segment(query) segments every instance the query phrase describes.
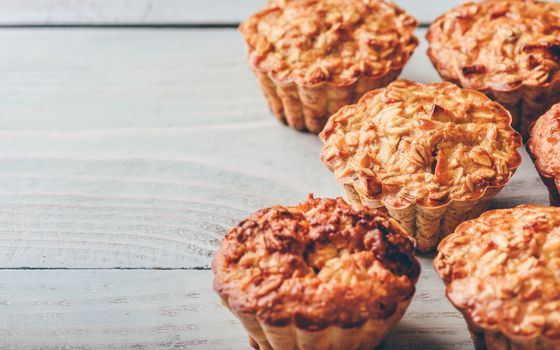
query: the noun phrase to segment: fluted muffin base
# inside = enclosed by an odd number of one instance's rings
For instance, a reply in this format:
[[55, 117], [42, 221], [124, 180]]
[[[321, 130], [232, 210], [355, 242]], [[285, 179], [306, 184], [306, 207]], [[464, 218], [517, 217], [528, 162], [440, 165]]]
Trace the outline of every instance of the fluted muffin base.
[[268, 325], [260, 320], [253, 314], [238, 313], [228, 305], [227, 300], [222, 300], [223, 304], [240, 320], [248, 333], [250, 345], [255, 349], [264, 350], [322, 350], [326, 349], [335, 350], [372, 350], [382, 342], [390, 331], [403, 316], [413, 297], [398, 303], [395, 313], [386, 319], [372, 319], [359, 327], [349, 328], [343, 328], [336, 326], [331, 326], [317, 331], [301, 329], [292, 323], [282, 327]]
[[321, 132], [330, 116], [346, 105], [352, 104], [368, 91], [385, 86], [397, 78], [403, 68], [390, 70], [386, 75], [378, 77], [360, 76], [353, 84], [338, 87], [335, 83], [325, 82], [312, 86], [305, 86], [292, 82], [286, 83], [272, 78], [266, 73], [253, 68], [253, 70], [267, 99], [270, 109], [279, 121], [301, 131], [308, 131], [317, 134]]
[[464, 221], [476, 218], [481, 214], [488, 209], [491, 199], [498, 194], [502, 187], [488, 188], [483, 196], [478, 199], [470, 200], [452, 201], [444, 205], [437, 207], [427, 207], [415, 204], [402, 208], [393, 208], [386, 206], [380, 201], [363, 200], [351, 185], [345, 185], [345, 190], [349, 201], [356, 205], [362, 205], [374, 208], [384, 207], [391, 216], [398, 221], [405, 231], [415, 238], [418, 251], [423, 252], [429, 252], [436, 248], [439, 241], [446, 236], [452, 233], [458, 225]]
[[520, 338], [513, 338], [509, 337], [498, 329], [494, 330], [486, 330], [476, 326], [473, 322], [469, 321], [467, 317], [465, 317], [470, 334], [476, 350], [560, 350], [560, 339], [555, 340], [542, 337]]

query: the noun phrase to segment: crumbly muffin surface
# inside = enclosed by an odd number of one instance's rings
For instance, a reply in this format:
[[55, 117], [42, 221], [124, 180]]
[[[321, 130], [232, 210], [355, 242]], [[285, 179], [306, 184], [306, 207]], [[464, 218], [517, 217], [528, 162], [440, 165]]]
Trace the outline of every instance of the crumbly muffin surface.
[[546, 84], [554, 80], [560, 79], [560, 3], [531, 0], [489, 0], [476, 3], [467, 3], [452, 10], [438, 18], [430, 27], [427, 36], [430, 46], [428, 54], [442, 75], [461, 82], [462, 86], [482, 90], [489, 88], [498, 91], [507, 91], [514, 90], [524, 84], [531, 86]]
[[555, 105], [546, 113], [537, 120], [531, 130], [531, 137], [528, 143], [528, 148], [534, 159], [536, 166], [540, 173], [553, 178], [560, 178], [560, 104]]
[[321, 329], [331, 325], [346, 327], [358, 326], [370, 319], [385, 319], [393, 314], [398, 303], [408, 299], [413, 295], [419, 272], [419, 262], [414, 258], [414, 243], [396, 223], [382, 212], [374, 209], [355, 210], [342, 199], [315, 199], [311, 196], [307, 202], [292, 207], [276, 206], [258, 211], [228, 232], [225, 237], [212, 265], [215, 275], [214, 287], [235, 311], [243, 313], [255, 313], [260, 320], [273, 325], [284, 325], [294, 322], [301, 329]]
[[328, 81], [342, 85], [351, 83], [361, 75], [376, 77], [383, 75], [390, 70], [402, 68], [418, 43], [413, 31], [417, 25], [416, 20], [391, 3], [380, 0], [301, 0], [297, 1], [274, 1], [264, 10], [251, 17], [239, 27], [249, 47], [249, 58], [255, 68], [269, 72], [278, 80], [293, 80], [305, 85], [313, 85]]
[[541, 335], [551, 338], [560, 338], [560, 208], [525, 205], [516, 208], [491, 211], [474, 220], [468, 221], [460, 225], [455, 232], [441, 242], [434, 266], [446, 283], [448, 297], [459, 309], [463, 310], [474, 323], [483, 328], [498, 328], [504, 333], [510, 336], [532, 337]]
[[520, 136], [510, 127], [511, 117], [505, 109], [482, 94], [473, 90], [462, 89], [450, 83], [422, 84], [406, 81], [396, 81], [386, 88], [369, 92], [355, 105], [346, 106], [332, 116], [320, 136], [324, 143], [320, 157], [334, 173], [339, 182], [351, 186], [363, 199], [378, 200], [391, 207], [397, 208], [417, 204], [425, 206], [440, 206], [452, 200], [480, 199], [487, 187], [505, 185], [521, 161], [517, 149], [521, 144]]

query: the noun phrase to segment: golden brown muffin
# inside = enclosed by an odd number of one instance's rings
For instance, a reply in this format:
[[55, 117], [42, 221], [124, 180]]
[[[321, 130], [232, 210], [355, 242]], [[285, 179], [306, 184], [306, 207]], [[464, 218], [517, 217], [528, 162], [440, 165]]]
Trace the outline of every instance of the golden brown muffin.
[[241, 320], [249, 335], [251, 345], [260, 349], [328, 349], [335, 350], [372, 349], [379, 344], [404, 313], [413, 296], [420, 269], [414, 254], [414, 243], [395, 221], [379, 210], [365, 208], [361, 211], [353, 208], [342, 199], [316, 199], [310, 196], [308, 201], [296, 206], [275, 206], [258, 211], [229, 231], [226, 235], [212, 263], [212, 268], [215, 274], [214, 286], [226, 306]]
[[239, 27], [246, 40], [250, 64], [260, 83], [272, 111], [278, 119], [296, 129], [319, 133], [330, 115], [343, 106], [352, 103], [367, 91], [384, 86], [396, 78], [418, 44], [413, 32], [418, 22], [394, 4], [380, 0], [300, 0], [296, 1], [272, 1], [265, 9], [251, 17]]
[[351, 201], [371, 207], [386, 207], [391, 215], [398, 220], [405, 230], [415, 237], [420, 251], [428, 251], [434, 249], [441, 235], [450, 234], [461, 221], [477, 216], [488, 207], [489, 201], [503, 188], [520, 164], [521, 158], [517, 150], [521, 143], [521, 137], [510, 127], [511, 117], [507, 110], [481, 93], [473, 90], [462, 89], [450, 83], [423, 84], [401, 80], [392, 83], [387, 88], [368, 92], [357, 104], [344, 107], [331, 117], [320, 137], [324, 144], [321, 154], [322, 159], [344, 187]]
[[438, 247], [439, 253], [434, 261], [434, 266], [447, 286], [446, 292], [449, 299], [464, 316], [477, 349], [502, 350], [560, 350], [560, 208], [531, 205], [523, 205], [516, 208], [488, 211], [477, 219], [465, 222], [456, 228], [455, 233], [445, 238]]
[[560, 206], [560, 196], [559, 192], [560, 184], [560, 104], [556, 104], [535, 122], [531, 128], [530, 134], [530, 138], [527, 143], [527, 150], [534, 162], [536, 169], [549, 191], [551, 205]]
[[429, 44], [428, 55], [443, 79], [457, 83], [464, 87], [481, 91], [505, 106], [512, 114], [514, 127], [527, 138], [529, 125], [553, 104], [560, 100], [560, 3], [531, 0], [490, 0], [477, 3], [466, 3], [440, 16], [430, 27], [427, 34]]

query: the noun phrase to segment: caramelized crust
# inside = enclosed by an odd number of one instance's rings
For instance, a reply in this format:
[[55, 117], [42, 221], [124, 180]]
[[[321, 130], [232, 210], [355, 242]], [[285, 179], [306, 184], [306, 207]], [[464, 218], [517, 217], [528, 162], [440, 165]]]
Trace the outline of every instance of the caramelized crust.
[[317, 331], [333, 324], [344, 328], [359, 326], [371, 319], [386, 319], [395, 312], [397, 304], [412, 297], [419, 272], [419, 264], [414, 255], [414, 243], [393, 220], [380, 211], [366, 208], [362, 211], [354, 209], [342, 199], [314, 199], [311, 195], [307, 202], [292, 207], [276, 206], [258, 211], [229, 231], [226, 235], [212, 264], [215, 275], [214, 285], [216, 290], [236, 312], [256, 314], [258, 319], [270, 325], [279, 326], [295, 323], [298, 328]]
[[531, 123], [554, 104], [560, 101], [560, 3], [531, 0], [488, 0], [475, 3], [469, 2], [450, 11], [438, 18], [429, 28], [427, 36], [430, 45], [427, 54], [443, 79], [454, 82], [464, 87], [479, 90], [500, 103], [512, 113], [512, 125], [527, 139]]
[[331, 117], [320, 137], [324, 144], [321, 157], [340, 182], [352, 188], [365, 204], [369, 202], [380, 202], [388, 208], [402, 208], [416, 204], [432, 207], [438, 207], [455, 200], [474, 200], [482, 197], [488, 188], [503, 186], [513, 174], [522, 159], [516, 149], [521, 145], [520, 136], [510, 127], [511, 117], [505, 109], [477, 91], [459, 88], [451, 83], [439, 83], [425, 85], [408, 81], [396, 81], [386, 88], [369, 92], [355, 105], [347, 106]]
[[487, 212], [477, 219], [465, 222], [458, 227], [456, 231], [441, 242], [438, 249], [439, 253], [434, 262], [434, 266], [447, 285], [447, 295], [451, 302], [464, 313], [472, 328], [481, 328], [485, 331], [498, 332], [518, 341], [541, 337], [546, 338], [535, 342], [542, 345], [554, 340], [555, 346], [545, 347], [534, 347], [540, 349], [556, 349], [560, 338], [560, 208], [525, 205], [513, 209], [497, 210]]
[[537, 120], [531, 129], [529, 141], [527, 143], [527, 148], [534, 161], [535, 166], [547, 186], [554, 188], [549, 188], [554, 201], [560, 203], [560, 199], [558, 195], [558, 188], [560, 188], [560, 104], [555, 105], [546, 113]]
[[328, 82], [338, 85], [350, 85], [361, 76], [377, 77], [402, 68], [418, 43], [413, 31], [417, 25], [416, 20], [391, 3], [380, 0], [302, 0], [298, 1], [273, 1], [262, 11], [252, 16], [239, 27], [248, 45], [250, 62], [255, 70], [267, 72], [277, 81], [292, 82], [307, 86]]
[[431, 25], [426, 37], [430, 43], [428, 54], [440, 73], [447, 79], [460, 82], [462, 86], [479, 90], [514, 91], [523, 85], [536, 86], [545, 85], [560, 79], [560, 3], [531, 0], [490, 0], [477, 3], [466, 3], [448, 12], [440, 17]]

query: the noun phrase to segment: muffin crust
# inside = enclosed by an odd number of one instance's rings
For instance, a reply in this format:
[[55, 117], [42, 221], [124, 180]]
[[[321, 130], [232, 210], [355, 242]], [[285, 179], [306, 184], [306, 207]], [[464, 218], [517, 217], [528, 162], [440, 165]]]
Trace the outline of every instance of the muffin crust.
[[428, 55], [442, 77], [466, 87], [481, 91], [500, 102], [509, 109], [514, 117], [514, 125], [526, 136], [529, 124], [545, 110], [560, 99], [560, 3], [531, 0], [488, 0], [475, 3], [466, 3], [439, 17], [430, 27], [427, 34], [429, 44]]
[[560, 104], [556, 104], [535, 122], [531, 129], [529, 141], [527, 143], [527, 149], [533, 160], [536, 168], [541, 177], [548, 188], [551, 195], [551, 202], [556, 205], [560, 205], [560, 197], [559, 193], [560, 183]]
[[379, 210], [372, 209], [356, 210], [341, 199], [315, 199], [311, 195], [308, 201], [293, 207], [275, 206], [259, 211], [243, 221], [227, 233], [212, 264], [215, 275], [214, 288], [235, 312], [255, 314], [260, 321], [276, 326], [295, 324], [299, 329], [320, 330], [333, 324], [343, 328], [357, 327], [372, 319], [388, 319], [395, 311], [398, 303], [412, 297], [419, 272], [419, 264], [414, 255], [414, 243], [395, 222]]
[[351, 187], [365, 203], [379, 201], [387, 207], [401, 208], [416, 204], [431, 207], [437, 207], [455, 200], [470, 200], [482, 197], [487, 188], [504, 186], [513, 174], [521, 159], [516, 149], [521, 145], [520, 136], [510, 127], [511, 117], [505, 109], [482, 94], [473, 90], [461, 89], [450, 83], [423, 84], [407, 81], [396, 81], [386, 88], [369, 92], [355, 105], [345, 107], [331, 117], [320, 137], [324, 144], [320, 157], [334, 173], [339, 182]]
[[428, 54], [445, 76], [452, 77], [466, 87], [483, 90], [490, 87], [500, 90], [513, 90], [523, 84], [536, 85], [549, 82], [560, 77], [560, 3], [526, 0], [491, 0], [478, 3], [467, 3], [438, 18], [430, 28], [427, 36], [430, 43]]
[[440, 243], [438, 255], [434, 261], [434, 266], [446, 284], [448, 298], [465, 316], [469, 324], [469, 328], [475, 333], [493, 335], [486, 342], [498, 339], [509, 338], [510, 342], [534, 346], [518, 348], [557, 349], [560, 344], [560, 208], [526, 205], [511, 209], [495, 210], [487, 212], [477, 219], [465, 222], [458, 227], [455, 233], [447, 237]]
[[267, 8], [251, 17], [239, 27], [249, 47], [249, 58], [253, 68], [269, 73], [274, 79], [286, 82], [294, 81], [302, 85], [311, 86], [326, 82], [338, 85], [349, 85], [356, 81], [359, 76], [382, 76], [393, 70], [400, 70], [417, 46], [418, 42], [412, 31], [418, 26], [416, 20], [391, 3], [380, 0], [303, 0], [299, 1], [272, 1]]

